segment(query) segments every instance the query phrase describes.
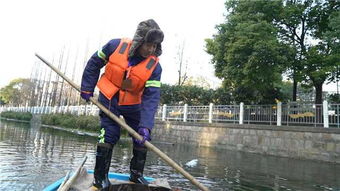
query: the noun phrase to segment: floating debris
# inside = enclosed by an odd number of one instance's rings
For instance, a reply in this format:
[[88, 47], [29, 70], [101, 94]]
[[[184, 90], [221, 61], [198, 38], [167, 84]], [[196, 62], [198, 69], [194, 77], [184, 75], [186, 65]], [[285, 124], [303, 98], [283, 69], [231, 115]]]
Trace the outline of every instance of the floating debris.
[[190, 161], [185, 164], [185, 165], [189, 167], [193, 167], [197, 166], [198, 160], [199, 159], [194, 159]]

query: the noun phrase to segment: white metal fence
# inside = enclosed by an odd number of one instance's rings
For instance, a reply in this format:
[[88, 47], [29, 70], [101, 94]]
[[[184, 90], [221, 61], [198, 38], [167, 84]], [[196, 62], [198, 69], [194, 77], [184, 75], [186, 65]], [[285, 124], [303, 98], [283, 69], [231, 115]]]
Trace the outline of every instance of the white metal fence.
[[[187, 104], [180, 106], [169, 106], [165, 105], [159, 106], [155, 117], [157, 120], [168, 121], [172, 121], [218, 123], [257, 124], [264, 124], [281, 126], [300, 125], [329, 128], [330, 127], [340, 128], [340, 104], [328, 104], [326, 100], [321, 104], [283, 104], [279, 102], [275, 105], [245, 105], [241, 103], [238, 105], [215, 105], [211, 104], [207, 106], [188, 106]], [[78, 115], [98, 115], [99, 110], [96, 106], [91, 104], [92, 105], [68, 106], [40, 107], [0, 107], [0, 112], [7, 111], [13, 111], [30, 112], [36, 114], [67, 113], [70, 113]]]

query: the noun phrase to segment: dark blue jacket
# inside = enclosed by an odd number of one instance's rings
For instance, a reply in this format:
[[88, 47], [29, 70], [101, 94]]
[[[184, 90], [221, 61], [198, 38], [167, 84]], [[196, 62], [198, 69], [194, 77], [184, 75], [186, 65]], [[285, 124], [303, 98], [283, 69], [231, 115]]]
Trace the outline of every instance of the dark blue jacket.
[[[145, 87], [142, 97], [142, 102], [141, 104], [121, 106], [118, 105], [119, 93], [116, 94], [111, 100], [107, 100], [105, 96], [100, 95], [99, 100], [101, 103], [112, 111], [117, 110], [125, 113], [141, 111], [141, 115], [140, 122], [139, 126], [148, 128], [152, 129], [154, 125], [154, 116], [158, 106], [160, 98], [160, 87]], [[113, 39], [103, 46], [101, 52], [101, 56], [105, 56], [105, 59], [98, 56], [98, 52], [92, 55], [87, 64], [83, 73], [81, 85], [81, 90], [93, 92], [99, 78], [101, 68], [105, 66], [107, 61], [112, 53], [116, 50], [120, 42], [120, 39]], [[149, 80], [153, 80], [160, 81], [161, 77], [162, 69], [159, 63], [154, 70]], [[136, 56], [129, 59], [129, 65], [133, 66], [139, 63], [145, 59], [138, 56]]]

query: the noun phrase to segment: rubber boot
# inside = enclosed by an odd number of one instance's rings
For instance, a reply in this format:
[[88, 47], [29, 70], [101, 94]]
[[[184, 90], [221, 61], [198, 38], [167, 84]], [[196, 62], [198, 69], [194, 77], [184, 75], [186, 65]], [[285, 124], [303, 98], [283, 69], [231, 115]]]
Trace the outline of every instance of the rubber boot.
[[134, 146], [133, 151], [133, 156], [130, 163], [130, 176], [129, 180], [136, 183], [148, 185], [149, 183], [143, 176], [143, 172], [146, 159], [147, 151], [147, 149], [145, 148], [135, 148]]
[[111, 185], [109, 180], [108, 178], [108, 174], [110, 166], [111, 160], [112, 155], [113, 145], [108, 143], [98, 143], [97, 145], [96, 160], [94, 172], [94, 180], [92, 188], [92, 190], [102, 190], [104, 191], [109, 190], [110, 185]]

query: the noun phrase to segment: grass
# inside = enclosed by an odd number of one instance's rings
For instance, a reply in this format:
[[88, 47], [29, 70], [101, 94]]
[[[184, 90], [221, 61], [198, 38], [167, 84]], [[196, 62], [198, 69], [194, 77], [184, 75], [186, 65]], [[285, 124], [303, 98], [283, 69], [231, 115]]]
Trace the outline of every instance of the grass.
[[97, 116], [87, 116], [83, 115], [79, 116], [66, 113], [67, 114], [46, 114], [41, 116], [41, 120], [42, 124], [58, 126], [66, 128], [82, 130], [94, 132], [98, 132], [100, 128], [99, 117]]
[[20, 112], [6, 111], [1, 113], [1, 117], [5, 118], [14, 119], [20, 120], [29, 121], [32, 119], [32, 114], [28, 112]]
[[[99, 116], [74, 115], [69, 113], [65, 113], [67, 114], [43, 114], [41, 117], [41, 123], [46, 125], [50, 125], [57, 126], [65, 128], [81, 130], [82, 131], [95, 132], [99, 132], [100, 128], [100, 121]], [[20, 112], [6, 111], [8, 112], [3, 112], [1, 113], [1, 117], [5, 118], [21, 120], [30, 121], [33, 117], [31, 113], [27, 112]], [[128, 136], [128, 132], [124, 129], [121, 130], [121, 135], [124, 136]]]
[[[80, 115], [80, 116], [67, 113], [65, 114], [46, 114], [41, 116], [41, 120], [42, 124], [58, 126], [65, 128], [76, 129], [86, 131], [95, 132], [99, 132], [100, 128], [100, 121], [99, 116], [92, 116]], [[121, 135], [123, 136], [127, 136], [128, 132], [124, 129], [121, 130]]]

